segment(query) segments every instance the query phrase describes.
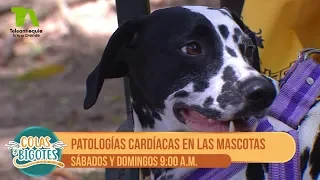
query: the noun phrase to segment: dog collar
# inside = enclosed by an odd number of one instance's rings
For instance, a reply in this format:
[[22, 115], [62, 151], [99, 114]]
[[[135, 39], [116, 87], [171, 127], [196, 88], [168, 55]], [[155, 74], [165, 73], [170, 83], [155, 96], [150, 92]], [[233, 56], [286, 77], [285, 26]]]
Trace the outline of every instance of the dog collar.
[[[301, 180], [300, 165], [300, 158], [298, 136], [299, 127], [308, 112], [320, 94], [320, 65], [307, 55], [314, 53], [320, 53], [320, 51], [315, 49], [307, 49], [302, 51], [293, 67], [287, 72], [285, 76], [280, 82], [280, 90], [278, 95], [271, 106], [270, 111], [268, 115], [283, 122], [293, 129], [287, 132], [289, 134], [293, 137], [296, 143], [296, 152], [291, 160], [285, 163], [270, 163], [268, 166], [268, 179], [271, 180]], [[243, 163], [235, 163], [224, 169], [217, 168], [215, 169], [197, 169], [185, 176], [184, 180], [196, 180], [229, 179], [247, 166]], [[275, 132], [274, 127], [268, 122], [268, 116], [258, 119], [253, 117], [249, 119], [249, 124], [252, 124], [258, 121], [259, 123], [256, 129], [257, 132]]]

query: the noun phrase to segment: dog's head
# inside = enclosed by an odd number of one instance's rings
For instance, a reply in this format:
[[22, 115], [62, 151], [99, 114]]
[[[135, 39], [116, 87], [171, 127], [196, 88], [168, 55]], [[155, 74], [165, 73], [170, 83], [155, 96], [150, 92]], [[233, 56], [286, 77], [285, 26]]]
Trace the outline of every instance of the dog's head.
[[259, 59], [255, 34], [237, 17], [226, 9], [215, 9], [202, 6], [188, 6], [184, 7], [175, 7], [158, 10], [147, 16], [128, 21], [119, 27], [111, 37], [105, 49], [100, 63], [89, 76], [87, 80], [87, 92], [84, 105], [85, 110], [91, 107], [95, 104], [105, 79], [122, 77], [127, 75], [130, 81], [132, 103], [134, 111], [141, 124], [142, 128], [148, 128], [159, 131], [165, 130], [200, 131], [228, 131], [231, 125], [237, 124], [247, 117], [261, 114], [273, 101], [276, 95], [276, 90], [272, 83], [259, 73]]

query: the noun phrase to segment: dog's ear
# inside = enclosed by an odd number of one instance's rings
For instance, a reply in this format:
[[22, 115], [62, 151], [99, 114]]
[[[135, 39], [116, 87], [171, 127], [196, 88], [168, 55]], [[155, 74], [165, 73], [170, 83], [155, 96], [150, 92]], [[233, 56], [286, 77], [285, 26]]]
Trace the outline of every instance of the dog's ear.
[[129, 71], [129, 68], [126, 62], [126, 58], [130, 50], [133, 46], [142, 27], [143, 16], [135, 19], [127, 21], [118, 27], [118, 29], [113, 33], [108, 42], [105, 48], [100, 62], [91, 73], [88, 77], [86, 81], [86, 94], [83, 106], [85, 110], [92, 107], [96, 102], [104, 82], [104, 79], [108, 79], [124, 77]]
[[252, 64], [253, 68], [260, 72], [260, 59], [258, 49], [258, 47], [263, 48], [262, 42], [258, 42], [258, 37], [257, 37], [255, 32], [251, 31], [248, 26], [245, 25], [239, 16], [234, 13], [226, 8], [222, 8], [224, 9], [229, 12], [229, 13], [242, 30], [245, 33], [249, 36], [252, 41], [252, 42], [256, 48], [254, 49], [253, 54], [253, 60]]

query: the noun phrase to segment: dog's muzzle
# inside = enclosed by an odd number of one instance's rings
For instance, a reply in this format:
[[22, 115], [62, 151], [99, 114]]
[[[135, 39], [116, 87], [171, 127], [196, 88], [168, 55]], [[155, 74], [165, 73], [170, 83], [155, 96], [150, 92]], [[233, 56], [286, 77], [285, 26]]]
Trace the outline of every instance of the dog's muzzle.
[[232, 119], [219, 119], [220, 115], [219, 112], [209, 109], [201, 108], [196, 108], [182, 103], [178, 103], [174, 105], [173, 110], [175, 115], [180, 122], [184, 123], [187, 127], [193, 131], [210, 132], [231, 132], [238, 131], [243, 132], [248, 131], [252, 131], [252, 127], [249, 126], [247, 120], [251, 116], [261, 116], [261, 113], [265, 111], [272, 103], [275, 98], [277, 93], [275, 88], [272, 82], [263, 77], [254, 77], [238, 83], [238, 89], [237, 93], [241, 92], [241, 99], [244, 105], [242, 109], [234, 115]]

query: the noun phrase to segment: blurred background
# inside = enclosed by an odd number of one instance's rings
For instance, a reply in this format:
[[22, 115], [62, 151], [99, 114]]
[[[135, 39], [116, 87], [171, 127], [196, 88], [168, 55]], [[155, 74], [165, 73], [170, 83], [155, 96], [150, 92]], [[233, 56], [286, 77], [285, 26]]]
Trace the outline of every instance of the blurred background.
[[[50, 177], [32, 178], [25, 176], [13, 167], [9, 153], [4, 144], [13, 139], [18, 132], [27, 127], [38, 125], [49, 128], [54, 131], [115, 131], [126, 117], [123, 79], [108, 80], [105, 83], [96, 105], [92, 109], [84, 111], [82, 107], [85, 91], [85, 81], [88, 75], [98, 63], [109, 37], [117, 28], [117, 22], [115, 0], [11, 0], [9, 1], [0, 1], [0, 119], [0, 180], [11, 180], [46, 179]], [[39, 21], [40, 27], [43, 31], [39, 37], [14, 38], [8, 29], [15, 27], [15, 14], [11, 12], [11, 6], [22, 6], [28, 8], [32, 8], [35, 12]], [[180, 5], [204, 5], [214, 7], [219, 7], [219, 0], [150, 0], [151, 6], [151, 11], [161, 8]], [[67, 169], [80, 179], [104, 180], [104, 169]], [[26, 30], [31, 23], [25, 23]]]

